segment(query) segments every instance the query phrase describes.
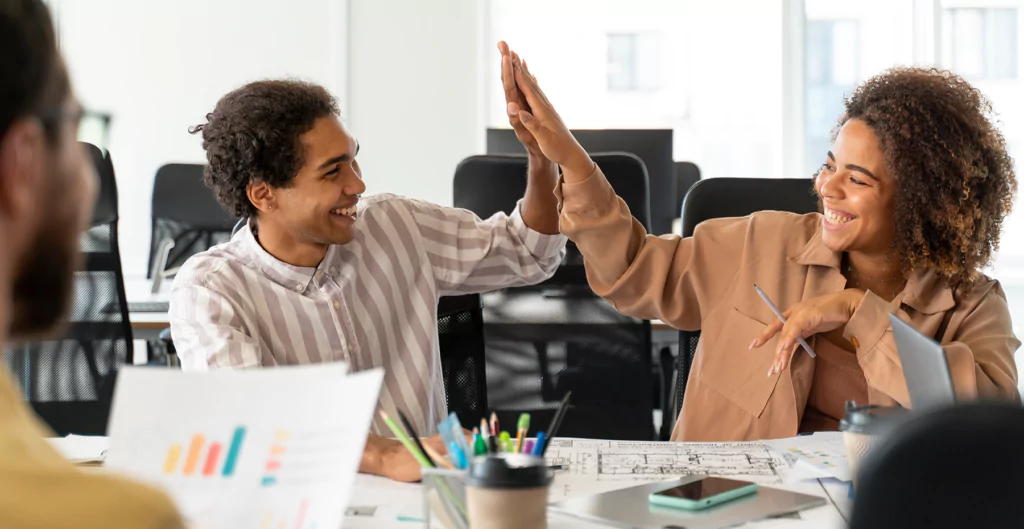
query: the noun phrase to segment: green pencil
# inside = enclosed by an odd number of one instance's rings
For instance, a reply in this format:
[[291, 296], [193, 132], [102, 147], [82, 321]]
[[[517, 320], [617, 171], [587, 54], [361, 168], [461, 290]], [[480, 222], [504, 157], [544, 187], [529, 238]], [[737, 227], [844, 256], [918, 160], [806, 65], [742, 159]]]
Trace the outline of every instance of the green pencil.
[[400, 427], [381, 409], [379, 414], [389, 428], [403, 445], [423, 467], [434, 468], [432, 464]]

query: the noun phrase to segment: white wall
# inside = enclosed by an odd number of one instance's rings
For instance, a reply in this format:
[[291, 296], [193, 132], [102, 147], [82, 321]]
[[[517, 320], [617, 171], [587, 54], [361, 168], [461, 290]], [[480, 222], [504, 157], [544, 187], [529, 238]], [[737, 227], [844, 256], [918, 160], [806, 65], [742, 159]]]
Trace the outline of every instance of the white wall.
[[127, 274], [140, 275], [146, 272], [150, 233], [150, 203], [153, 177], [158, 167], [169, 162], [205, 162], [200, 138], [188, 135], [187, 127], [201, 122], [223, 94], [251, 80], [274, 77], [297, 77], [323, 84], [344, 102], [347, 0], [244, 1], [238, 0], [49, 0], [56, 17], [63, 52], [68, 63], [77, 92], [87, 107], [112, 113], [114, 117], [110, 148], [118, 180], [122, 260]]
[[484, 132], [483, 105], [483, 78], [481, 62], [485, 2], [480, 0], [350, 0], [349, 25], [349, 109], [345, 120], [360, 143], [360, 163], [369, 192], [394, 192], [446, 205], [452, 202], [451, 182], [456, 165], [465, 157], [483, 151]]

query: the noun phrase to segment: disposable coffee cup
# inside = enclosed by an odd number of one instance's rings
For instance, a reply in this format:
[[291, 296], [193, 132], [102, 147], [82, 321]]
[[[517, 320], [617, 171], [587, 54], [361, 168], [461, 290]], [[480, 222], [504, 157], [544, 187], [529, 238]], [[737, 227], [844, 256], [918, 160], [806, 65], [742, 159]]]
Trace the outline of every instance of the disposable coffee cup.
[[849, 401], [846, 405], [845, 417], [840, 421], [840, 429], [843, 434], [851, 475], [856, 479], [857, 471], [861, 462], [880, 438], [895, 428], [907, 415], [907, 410], [897, 406], [888, 407], [875, 405], [857, 406], [855, 402]]
[[549, 488], [554, 475], [547, 467], [544, 458], [524, 454], [505, 453], [479, 457], [472, 460], [466, 480], [466, 496], [469, 524], [472, 529], [517, 529], [530, 528], [547, 529], [547, 509]]

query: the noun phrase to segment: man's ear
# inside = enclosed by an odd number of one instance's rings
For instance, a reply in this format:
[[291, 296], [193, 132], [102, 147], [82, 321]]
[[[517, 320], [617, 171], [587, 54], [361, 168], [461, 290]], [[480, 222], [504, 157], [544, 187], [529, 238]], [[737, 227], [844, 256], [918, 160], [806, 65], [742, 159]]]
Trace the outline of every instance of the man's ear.
[[274, 195], [274, 191], [266, 182], [260, 181], [250, 181], [246, 190], [248, 198], [253, 205], [262, 213], [266, 213], [275, 209], [276, 203]]
[[36, 119], [24, 118], [13, 122], [0, 140], [0, 216], [6, 220], [22, 219], [34, 209], [39, 207], [37, 197], [45, 177], [46, 163], [46, 139], [41, 125]]

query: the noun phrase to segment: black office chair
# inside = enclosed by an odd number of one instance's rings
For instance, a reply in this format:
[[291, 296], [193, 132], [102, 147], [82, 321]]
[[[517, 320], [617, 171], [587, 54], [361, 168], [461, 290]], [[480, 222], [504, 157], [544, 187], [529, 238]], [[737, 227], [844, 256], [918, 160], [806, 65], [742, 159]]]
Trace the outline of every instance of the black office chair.
[[[515, 288], [483, 295], [487, 351], [487, 399], [503, 424], [513, 427], [521, 411], [532, 413], [531, 433], [544, 429], [565, 392], [573, 391], [573, 404], [565, 418], [559, 435], [596, 438], [652, 440], [654, 433], [652, 418], [658, 383], [651, 366], [650, 322], [621, 315], [589, 289], [580, 253], [570, 242], [565, 260], [552, 278], [537, 287]], [[454, 206], [469, 209], [484, 219], [499, 211], [511, 213], [526, 189], [527, 160], [521, 156], [490, 155], [469, 157], [458, 166], [454, 180]], [[627, 202], [633, 214], [649, 227], [650, 219], [646, 170], [639, 159], [630, 154], [597, 154], [592, 155], [620, 196]]]
[[1024, 410], [1016, 403], [985, 402], [959, 405], [912, 418], [873, 448], [859, 469], [853, 511], [850, 523], [851, 529], [890, 529], [916, 527], [933, 529], [956, 528], [988, 529], [1021, 527], [1024, 523], [1024, 458], [1019, 454], [1024, 442]]
[[[813, 191], [813, 179], [712, 178], [699, 181], [688, 192], [682, 207], [682, 237], [691, 237], [697, 225], [705, 220], [716, 218], [747, 216], [755, 212], [767, 210], [786, 211], [801, 214], [818, 212], [818, 200]], [[700, 338], [700, 331], [679, 331], [679, 351], [677, 356], [675, 392], [673, 399], [674, 415], [663, 416], [663, 432], [670, 432], [682, 406], [687, 381]]]
[[151, 248], [147, 278], [153, 278], [158, 274], [172, 275], [189, 257], [228, 240], [233, 226], [237, 220], [223, 209], [203, 181], [203, 166], [194, 164], [166, 164], [156, 172], [152, 197], [152, 227]]
[[695, 164], [691, 162], [684, 161], [674, 163], [676, 182], [676, 211], [681, 212], [684, 200], [687, 193], [695, 184], [701, 180], [701, 175], [699, 167]]
[[439, 300], [437, 324], [441, 357], [442, 376], [445, 388], [448, 411], [456, 413], [464, 427], [471, 428], [489, 413], [486, 386], [483, 304], [479, 294], [443, 297]]
[[72, 302], [67, 325], [57, 337], [36, 342], [13, 344], [6, 349], [5, 358], [12, 372], [19, 382], [26, 399], [56, 435], [79, 434], [105, 435], [117, 371], [120, 366], [133, 361], [132, 334], [128, 313], [117, 236], [117, 194], [111, 158], [92, 145], [83, 144], [94, 161], [100, 182], [100, 190], [91, 228], [81, 236], [80, 248], [84, 254], [83, 265], [75, 272]]

